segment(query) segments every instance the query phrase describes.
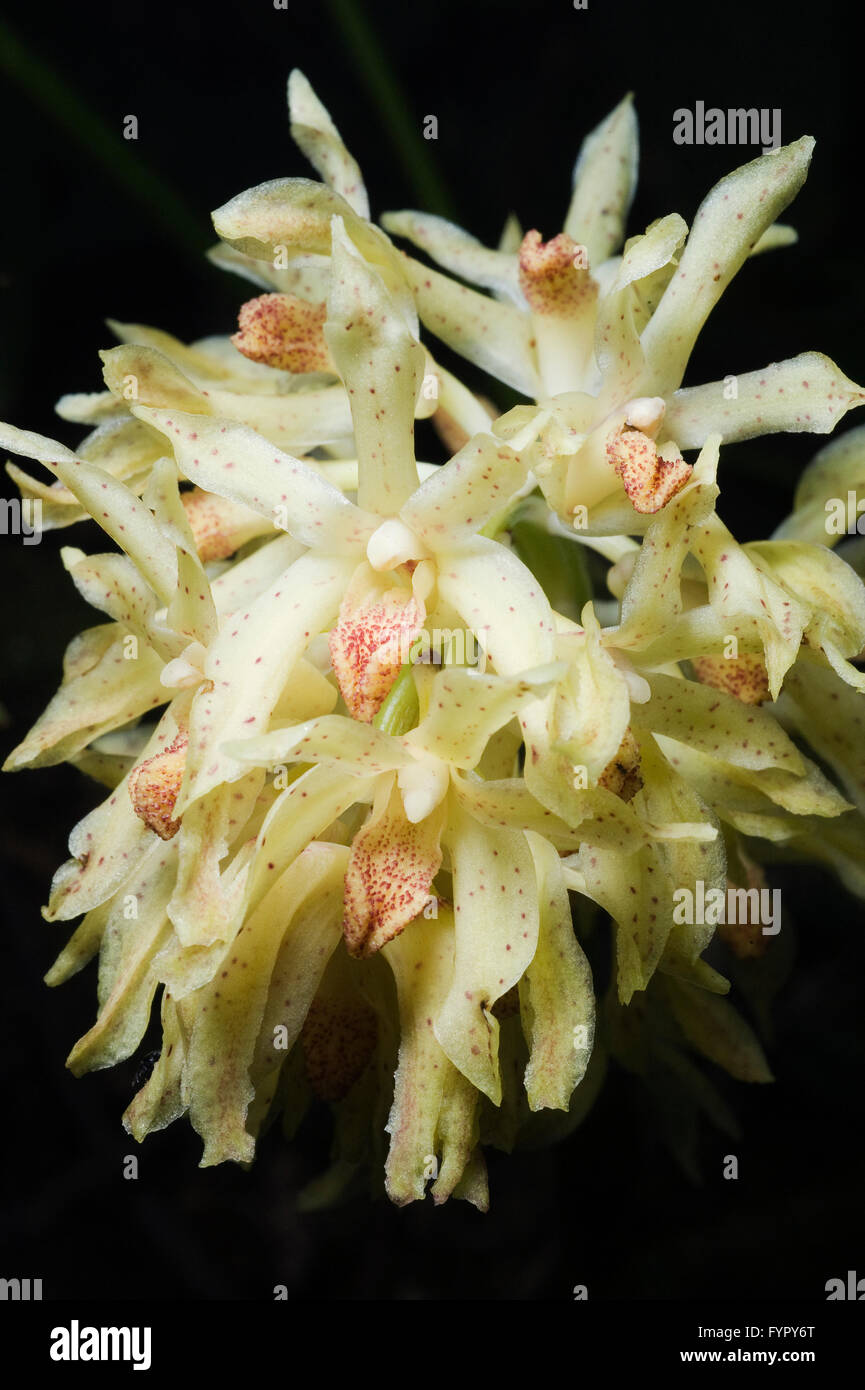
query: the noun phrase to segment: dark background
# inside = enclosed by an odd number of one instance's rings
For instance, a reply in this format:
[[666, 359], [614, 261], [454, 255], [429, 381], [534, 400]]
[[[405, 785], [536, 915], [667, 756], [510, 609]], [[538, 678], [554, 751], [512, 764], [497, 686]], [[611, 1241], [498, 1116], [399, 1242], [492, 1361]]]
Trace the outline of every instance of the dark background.
[[[152, 323], [185, 339], [231, 329], [238, 305], [254, 291], [206, 263], [210, 209], [261, 180], [310, 171], [288, 137], [284, 85], [291, 66], [304, 69], [362, 166], [374, 212], [414, 205], [446, 213], [493, 243], [509, 210], [548, 237], [561, 227], [579, 140], [629, 90], [634, 90], [642, 128], [641, 177], [630, 232], [675, 209], [689, 221], [710, 185], [753, 152], [672, 144], [673, 110], [684, 105], [781, 107], [784, 143], [808, 131], [818, 137], [813, 173], [786, 218], [800, 230], [800, 244], [747, 265], [710, 319], [686, 381], [713, 380], [813, 348], [829, 353], [854, 380], [865, 376], [862, 330], [865, 289], [857, 208], [861, 175], [861, 58], [851, 39], [852, 8], [824, 2], [799, 22], [790, 7], [759, 0], [710, 7], [594, 0], [580, 13], [566, 0], [514, 4], [496, 0], [367, 0], [274, 8], [268, 0], [223, 7], [152, 0], [147, 4], [7, 5], [0, 35], [3, 216], [0, 220], [0, 417], [75, 445], [82, 432], [56, 419], [51, 407], [62, 392], [101, 389], [97, 351], [111, 342], [103, 317]], [[775, 1009], [774, 1087], [750, 1088], [718, 1080], [743, 1122], [744, 1139], [734, 1144], [706, 1126], [698, 1144], [703, 1186], [685, 1179], [661, 1141], [638, 1084], [616, 1070], [584, 1127], [557, 1149], [491, 1158], [492, 1212], [361, 1202], [323, 1214], [299, 1214], [295, 1195], [326, 1159], [327, 1129], [314, 1122], [291, 1148], [270, 1134], [253, 1169], [196, 1170], [200, 1145], [183, 1120], [142, 1147], [138, 1182], [122, 1180], [122, 1157], [134, 1148], [118, 1120], [132, 1093], [136, 1062], [75, 1081], [62, 1065], [71, 1044], [93, 1021], [94, 968], [50, 995], [40, 980], [66, 934], [38, 916], [70, 829], [98, 795], [72, 768], [4, 777], [2, 975], [4, 1216], [0, 1275], [43, 1277], [46, 1298], [268, 1298], [280, 1282], [294, 1299], [567, 1299], [574, 1284], [588, 1283], [591, 1298], [822, 1297], [826, 1279], [864, 1265], [859, 1112], [863, 1077], [861, 909], [823, 872], [805, 867], [780, 873], [787, 922], [795, 918], [799, 959]], [[81, 527], [29, 547], [3, 536], [2, 638], [6, 750], [20, 739], [58, 685], [62, 647], [90, 618], [59, 563], [60, 544], [91, 544]], [[794, 481], [820, 441], [782, 436], [724, 450], [721, 512], [742, 540], [768, 533], [790, 506]], [[740, 1181], [721, 1180], [722, 1154], [740, 1154]], [[425, 115], [438, 116], [438, 142], [419, 140]], [[120, 139], [127, 114], [139, 119], [138, 142]]]

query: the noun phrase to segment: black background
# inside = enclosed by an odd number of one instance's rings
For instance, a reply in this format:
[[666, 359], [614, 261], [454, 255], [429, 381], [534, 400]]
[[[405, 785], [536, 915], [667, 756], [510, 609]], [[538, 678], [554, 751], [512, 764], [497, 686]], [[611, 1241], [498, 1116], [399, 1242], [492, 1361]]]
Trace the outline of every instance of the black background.
[[[830, 2], [801, 11], [763, 1], [696, 6], [590, 0], [586, 12], [563, 0], [516, 4], [495, 0], [361, 0], [362, 11], [403, 93], [406, 117], [386, 116], [375, 99], [377, 74], [347, 23], [345, 3], [215, 4], [6, 5], [1, 74], [0, 417], [74, 445], [81, 433], [52, 415], [62, 392], [101, 388], [97, 350], [112, 343], [103, 317], [151, 323], [186, 339], [231, 330], [238, 305], [253, 291], [205, 263], [210, 209], [261, 180], [310, 171], [289, 140], [283, 85], [292, 66], [304, 69], [363, 167], [374, 214], [409, 205], [445, 211], [490, 243], [510, 211], [548, 237], [560, 228], [580, 138], [630, 89], [641, 120], [641, 183], [629, 230], [676, 209], [690, 222], [704, 192], [751, 151], [672, 144], [673, 110], [684, 105], [780, 107], [784, 142], [810, 131], [818, 142], [810, 180], [785, 218], [800, 230], [800, 244], [748, 264], [713, 315], [693, 358], [686, 384], [715, 379], [812, 348], [829, 353], [854, 380], [865, 376], [862, 330], [865, 291], [858, 210], [862, 136], [860, 55], [850, 36], [855, 11]], [[45, 1297], [259, 1299], [284, 1283], [293, 1299], [567, 1299], [574, 1284], [588, 1283], [591, 1298], [822, 1297], [826, 1279], [864, 1265], [859, 1122], [863, 1074], [861, 909], [823, 872], [804, 867], [778, 874], [799, 957], [776, 1009], [772, 1088], [721, 1084], [743, 1122], [739, 1182], [721, 1180], [722, 1157], [731, 1143], [707, 1128], [701, 1140], [702, 1187], [685, 1179], [656, 1135], [637, 1084], [615, 1071], [586, 1125], [558, 1149], [491, 1158], [492, 1212], [360, 1202], [325, 1214], [299, 1214], [295, 1195], [326, 1159], [327, 1127], [314, 1122], [290, 1149], [273, 1133], [252, 1170], [198, 1170], [199, 1141], [182, 1122], [144, 1144], [137, 1183], [122, 1180], [123, 1156], [133, 1149], [118, 1120], [132, 1093], [136, 1062], [76, 1081], [62, 1067], [71, 1044], [93, 1021], [94, 969], [51, 994], [40, 981], [66, 934], [38, 916], [71, 826], [95, 803], [96, 793], [72, 768], [4, 777], [2, 974], [4, 1215], [0, 1275], [43, 1277]], [[91, 620], [59, 563], [60, 544], [95, 545], [80, 527], [31, 547], [2, 536], [5, 748], [19, 741], [58, 683], [63, 644]], [[721, 512], [741, 540], [767, 534], [788, 509], [796, 477], [820, 441], [781, 435], [723, 451]], [[426, 114], [438, 116], [438, 141], [425, 144], [426, 180], [399, 151], [395, 124], [419, 136]], [[120, 139], [127, 114], [139, 120], [138, 142]], [[446, 189], [449, 205], [437, 202], [430, 178]]]

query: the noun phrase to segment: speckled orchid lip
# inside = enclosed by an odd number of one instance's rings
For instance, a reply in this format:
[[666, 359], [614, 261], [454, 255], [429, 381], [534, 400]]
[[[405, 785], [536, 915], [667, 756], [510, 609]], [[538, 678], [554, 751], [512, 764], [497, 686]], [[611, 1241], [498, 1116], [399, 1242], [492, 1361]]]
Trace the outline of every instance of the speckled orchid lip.
[[[562, 230], [522, 230], [511, 217], [496, 249], [434, 215], [402, 210], [373, 223], [361, 171], [308, 81], [296, 71], [288, 81], [292, 135], [322, 180], [283, 178], [243, 192], [216, 211], [214, 262], [253, 283], [234, 333], [188, 345], [144, 325], [112, 324], [120, 345], [101, 353], [105, 391], [61, 398], [60, 417], [92, 428], [77, 449], [3, 425], [0, 441], [49, 469], [50, 484], [9, 467], [49, 530], [92, 518], [117, 548], [100, 554], [64, 546], [61, 560], [79, 592], [103, 616], [66, 649], [61, 687], [5, 768], [72, 762], [110, 792], [75, 828], [44, 914], [52, 922], [83, 918], [46, 978], [54, 986], [100, 955], [98, 1018], [68, 1057], [75, 1074], [121, 1062], [140, 1046], [158, 995], [164, 1043], [123, 1120], [138, 1141], [186, 1113], [203, 1142], [202, 1165], [248, 1161], [274, 1113], [292, 1133], [314, 1097], [333, 1111], [337, 1160], [316, 1191], [336, 1197], [372, 1169], [396, 1204], [455, 1196], [487, 1208], [486, 1146], [509, 1149], [550, 1110], [571, 1128], [588, 1112], [611, 1058], [639, 1072], [649, 1052], [670, 1062], [668, 1079], [693, 1075], [693, 1051], [751, 1083], [772, 1079], [759, 1035], [724, 998], [729, 981], [703, 958], [715, 925], [675, 915], [677, 894], [769, 891], [758, 846], [822, 860], [863, 897], [865, 585], [825, 529], [825, 503], [862, 481], [865, 427], [823, 448], [800, 482], [793, 511], [770, 539], [740, 545], [716, 513], [721, 445], [776, 430], [829, 431], [864, 395], [828, 358], [812, 352], [709, 386], [682, 386], [695, 340], [724, 289], [752, 256], [796, 239], [777, 220], [804, 181], [814, 142], [805, 137], [728, 175], [709, 193], [690, 228], [674, 213], [624, 240], [637, 172], [637, 119], [628, 97], [584, 141]], [[584, 927], [596, 908], [611, 918], [614, 967], [608, 996], [598, 1001], [591, 962], [602, 933]], [[493, 379], [482, 398], [436, 360], [422, 335], [436, 338]], [[723, 947], [745, 966], [773, 948], [747, 924], [723, 923]], [[449, 456], [440, 466], [417, 460], [414, 421], [432, 418]], [[526, 399], [502, 416], [493, 403], [500, 382]], [[397, 249], [388, 233], [412, 243], [439, 270]], [[608, 565], [602, 583], [583, 563], [587, 548]]]

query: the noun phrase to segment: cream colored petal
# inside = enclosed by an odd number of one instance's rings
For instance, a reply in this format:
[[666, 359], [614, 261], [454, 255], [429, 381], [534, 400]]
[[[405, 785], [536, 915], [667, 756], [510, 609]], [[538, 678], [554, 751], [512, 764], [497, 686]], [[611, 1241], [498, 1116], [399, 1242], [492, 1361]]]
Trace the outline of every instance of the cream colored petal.
[[402, 508], [400, 518], [432, 549], [450, 548], [479, 531], [492, 517], [505, 510], [526, 486], [529, 462], [491, 434], [476, 434], [444, 465], [426, 479]]
[[406, 326], [381, 278], [357, 251], [339, 218], [335, 218], [332, 234], [333, 275], [324, 334], [350, 397], [358, 455], [359, 481], [358, 506], [385, 516], [393, 516], [418, 486], [413, 439], [415, 407], [424, 375], [425, 353]]
[[165, 911], [174, 878], [176, 857], [172, 847], [156, 842], [124, 886], [125, 893], [115, 900], [109, 913], [101, 945], [99, 972], [99, 1012], [96, 1024], [78, 1041], [66, 1062], [76, 1076], [94, 1069], [112, 1066], [130, 1056], [140, 1044], [148, 1025], [151, 1003], [158, 983], [155, 955], [168, 938], [170, 927]]
[[454, 876], [456, 949], [453, 979], [446, 999], [435, 1019], [435, 1035], [448, 1057], [469, 1081], [498, 1105], [501, 1098], [501, 1080], [498, 1062], [498, 1022], [491, 1007], [519, 980], [537, 950], [539, 916], [536, 875], [526, 836], [519, 831], [489, 829], [474, 821], [451, 803], [447, 834]]
[[428, 255], [445, 270], [481, 288], [496, 292], [520, 307], [525, 306], [518, 284], [516, 257], [511, 253], [487, 248], [476, 238], [455, 224], [435, 215], [411, 210], [381, 214], [381, 223], [388, 233], [405, 238]]
[[181, 797], [179, 812], [223, 781], [233, 781], [247, 769], [223, 751], [222, 745], [263, 732], [295, 665], [316, 635], [330, 625], [355, 565], [352, 560], [309, 555], [303, 556], [245, 609], [233, 613], [209, 648], [205, 671], [207, 682], [196, 696], [190, 720], [187, 777]]
[[[243, 929], [224, 957], [222, 970], [202, 995], [195, 1016], [183, 1078], [183, 1098], [188, 1103], [191, 1122], [204, 1141], [203, 1167], [230, 1160], [246, 1163], [254, 1156], [254, 1141], [246, 1128], [246, 1113], [255, 1092], [250, 1076], [267, 1002], [270, 982], [289, 921], [313, 889], [327, 885], [329, 878], [341, 872], [345, 860], [337, 846], [335, 857], [323, 851], [297, 860], [284, 874], [279, 886], [246, 921]], [[312, 955], [309, 964], [324, 966], [325, 961]], [[330, 931], [335, 946], [337, 933]]]
[[539, 835], [531, 834], [527, 837], [538, 877], [539, 931], [536, 953], [519, 984], [521, 1015], [530, 1053], [524, 1081], [531, 1111], [547, 1108], [568, 1110], [572, 1092], [583, 1078], [594, 1043], [595, 1007], [591, 968], [574, 932], [568, 895], [559, 858], [552, 846]]
[[313, 838], [320, 835], [346, 810], [357, 803], [372, 801], [376, 779], [349, 779], [341, 769], [316, 766], [305, 772], [282, 791], [266, 816], [258, 836], [255, 855], [246, 889], [247, 910], [253, 910], [263, 899], [279, 876], [302, 852]]
[[772, 715], [759, 707], [742, 705], [736, 698], [695, 682], [655, 673], [650, 679], [652, 698], [638, 709], [640, 721], [647, 727], [677, 741], [746, 769], [778, 768], [783, 771], [801, 774], [805, 765], [795, 746]]
[[559, 672], [559, 667], [553, 667], [545, 678], [544, 673], [527, 673], [526, 678], [504, 678], [461, 667], [444, 668], [434, 678], [428, 711], [418, 727], [404, 736], [403, 745], [420, 750], [464, 770], [477, 765], [492, 734], [508, 722], [528, 703], [546, 693]]
[[738, 1080], [759, 1083], [767, 1083], [774, 1080], [762, 1047], [750, 1026], [727, 1001], [683, 982], [675, 981], [668, 985], [667, 995], [674, 1015], [686, 1037], [698, 1051], [723, 1068]]
[[288, 79], [288, 97], [292, 138], [316, 169], [324, 181], [346, 200], [359, 217], [368, 219], [370, 214], [368, 197], [358, 165], [346, 148], [334, 123], [305, 76], [299, 69], [294, 69]]
[[177, 569], [174, 549], [161, 534], [155, 520], [131, 489], [101, 469], [77, 457], [63, 446], [43, 437], [8, 426], [0, 426], [0, 443], [16, 452], [35, 458], [47, 465], [78, 499], [87, 511], [130, 557], [164, 603], [170, 602], [176, 585]]
[[375, 521], [360, 511], [314, 469], [279, 450], [246, 427], [217, 419], [137, 406], [136, 413], [168, 438], [180, 471], [193, 482], [206, 489], [265, 516], [306, 545], [318, 545], [335, 550], [344, 545], [359, 545], [374, 529]]
[[163, 1129], [184, 1113], [185, 1106], [181, 1098], [181, 1078], [186, 1048], [186, 1040], [179, 1007], [168, 993], [164, 993], [161, 1008], [162, 1030], [162, 1048], [158, 1059], [145, 1085], [139, 1090], [123, 1116], [124, 1128], [140, 1143], [150, 1133]]
[[83, 673], [65, 680], [25, 739], [9, 754], [4, 765], [6, 771], [54, 765], [108, 731], [118, 728], [166, 703], [169, 697], [159, 680], [163, 664], [161, 657], [151, 650], [130, 648], [120, 630], [112, 626], [111, 632], [119, 634], [105, 648], [96, 662]]
[[457, 611], [501, 676], [515, 676], [534, 667], [545, 666], [554, 659], [554, 626], [552, 611], [539, 583], [513, 553], [499, 543], [478, 536], [463, 548], [439, 555], [438, 590], [440, 597]]
[[565, 231], [587, 247], [591, 269], [605, 261], [623, 241], [626, 220], [636, 188], [638, 160], [638, 125], [630, 93], [584, 140], [573, 172], [573, 193], [564, 226]]
[[291, 762], [305, 762], [336, 768], [347, 776], [369, 777], [409, 764], [410, 756], [395, 739], [372, 726], [341, 715], [326, 715], [291, 727], [277, 730], [258, 737], [229, 745], [225, 751], [242, 762], [270, 766]]
[[204, 947], [232, 939], [242, 908], [243, 881], [233, 877], [221, 866], [230, 846], [247, 822], [263, 785], [264, 774], [255, 769], [231, 784], [217, 788], [187, 807], [183, 814], [178, 841], [179, 857], [175, 887], [167, 910], [182, 948]]
[[698, 210], [679, 266], [642, 337], [646, 360], [657, 374], [658, 388], [664, 394], [680, 385], [692, 348], [707, 317], [760, 238], [795, 196], [805, 179], [814, 143], [809, 136], [754, 160], [723, 178], [710, 192]]
[[400, 1205], [423, 1198], [430, 1176], [438, 1176], [432, 1193], [439, 1202], [451, 1192], [463, 1173], [477, 1138], [477, 1093], [446, 1057], [434, 1034], [432, 1022], [446, 997], [453, 971], [454, 939], [452, 913], [442, 908], [438, 919], [416, 921], [410, 930], [387, 944], [383, 951], [396, 981], [400, 1016], [400, 1047], [393, 1102], [387, 1126], [391, 1139], [385, 1171], [386, 1187], [391, 1200]]
[[425, 326], [449, 347], [491, 375], [525, 395], [533, 398], [540, 394], [540, 382], [537, 372], [530, 317], [511, 304], [498, 301], [461, 284], [407, 256], [404, 268], [421, 319]]
[[828, 357], [816, 352], [807, 352], [786, 361], [771, 364], [762, 370], [739, 375], [706, 385], [676, 391], [668, 405], [664, 428], [682, 449], [702, 446], [708, 436], [717, 432], [728, 443], [779, 431], [825, 433], [832, 431], [845, 413], [865, 400], [865, 393], [844, 375]]

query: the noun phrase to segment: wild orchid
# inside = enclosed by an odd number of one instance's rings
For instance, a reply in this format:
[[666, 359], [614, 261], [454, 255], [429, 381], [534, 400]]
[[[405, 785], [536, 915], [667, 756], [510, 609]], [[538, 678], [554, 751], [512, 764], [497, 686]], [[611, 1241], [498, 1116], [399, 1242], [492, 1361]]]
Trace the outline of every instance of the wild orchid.
[[[98, 1019], [68, 1058], [75, 1073], [117, 1064], [140, 1048], [159, 996], [162, 1052], [123, 1120], [138, 1140], [186, 1113], [204, 1143], [203, 1164], [251, 1161], [260, 1134], [277, 1116], [292, 1135], [315, 1098], [333, 1109], [335, 1164], [307, 1197], [324, 1202], [383, 1169], [390, 1199], [489, 1202], [483, 1146], [512, 1147], [524, 1132], [563, 1132], [586, 1115], [611, 1058], [655, 1082], [660, 1068], [722, 1123], [723, 1106], [687, 1054], [696, 1050], [744, 1081], [771, 1079], [759, 1035], [724, 998], [730, 982], [704, 955], [717, 934], [744, 964], [775, 948], [759, 926], [680, 914], [676, 896], [765, 890], [758, 845], [831, 863], [849, 889], [862, 895], [864, 585], [819, 529], [828, 499], [856, 491], [865, 455], [858, 430], [822, 451], [802, 480], [793, 513], [770, 540], [739, 545], [716, 513], [721, 444], [778, 429], [829, 431], [863, 393], [815, 352], [724, 383], [682, 388], [688, 357], [714, 303], [750, 255], [793, 238], [776, 220], [804, 181], [813, 142], [804, 139], [744, 166], [711, 191], [691, 229], [674, 213], [622, 244], [637, 171], [636, 118], [629, 98], [584, 142], [563, 230], [547, 241], [510, 223], [497, 250], [433, 216], [403, 211], [374, 224], [360, 169], [304, 76], [288, 83], [293, 136], [324, 180], [282, 179], [239, 195], [213, 214], [220, 241], [211, 258], [264, 291], [240, 307], [237, 332], [191, 345], [142, 326], [115, 326], [122, 343], [102, 354], [105, 392], [62, 399], [60, 417], [94, 427], [78, 449], [2, 425], [5, 446], [46, 466], [51, 484], [9, 467], [50, 528], [92, 517], [119, 549], [96, 555], [66, 546], [61, 558], [79, 592], [106, 618], [70, 644], [58, 695], [6, 763], [8, 770], [71, 761], [110, 793], [74, 830], [44, 916], [81, 922], [46, 978], [57, 985], [99, 954]], [[527, 400], [501, 416], [432, 357], [421, 326]], [[610, 562], [603, 589], [577, 595], [561, 548], [589, 544]], [[598, 999], [588, 950], [596, 906], [613, 921], [611, 985]], [[417, 461], [413, 422], [431, 416], [450, 447], [444, 464]], [[387, 233], [414, 241], [446, 274], [397, 251]], [[519, 541], [529, 526], [535, 561]]]

